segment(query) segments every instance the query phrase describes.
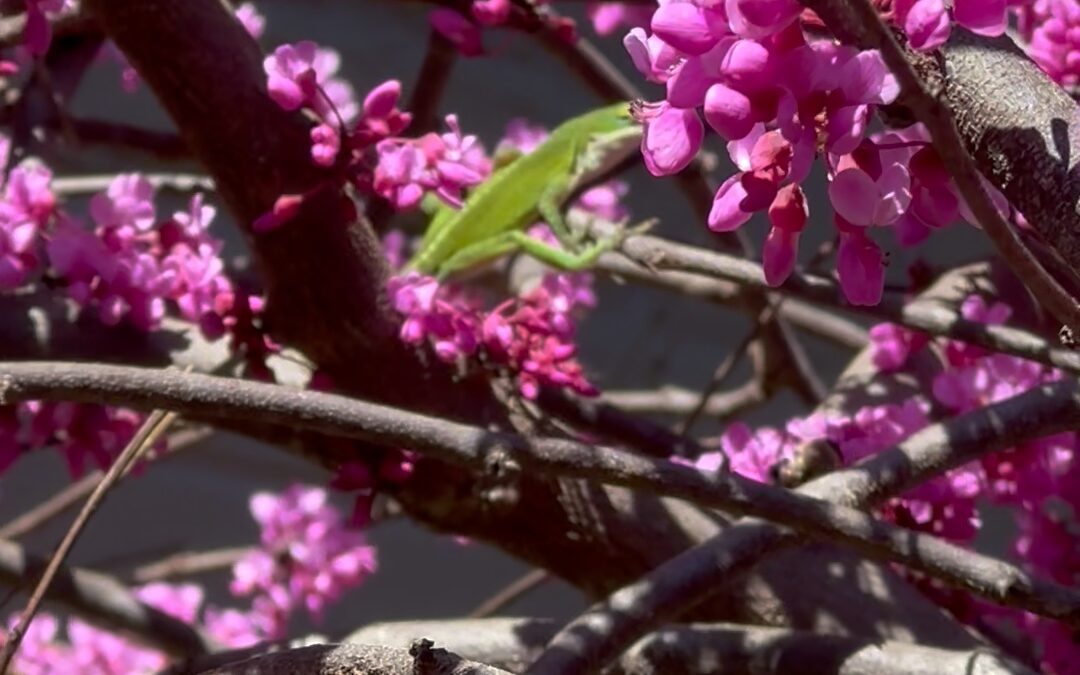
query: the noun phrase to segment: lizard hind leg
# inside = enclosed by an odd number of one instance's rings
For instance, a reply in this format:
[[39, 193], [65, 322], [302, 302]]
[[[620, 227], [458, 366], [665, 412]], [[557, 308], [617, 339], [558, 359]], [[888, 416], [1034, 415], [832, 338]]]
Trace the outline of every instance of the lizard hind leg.
[[524, 233], [516, 231], [507, 234], [523, 252], [552, 267], [566, 271], [582, 271], [594, 265], [599, 256], [608, 251], [618, 247], [623, 238], [624, 234], [620, 232], [612, 236], [603, 238], [576, 251], [568, 251], [564, 249], [555, 247], [531, 237]]

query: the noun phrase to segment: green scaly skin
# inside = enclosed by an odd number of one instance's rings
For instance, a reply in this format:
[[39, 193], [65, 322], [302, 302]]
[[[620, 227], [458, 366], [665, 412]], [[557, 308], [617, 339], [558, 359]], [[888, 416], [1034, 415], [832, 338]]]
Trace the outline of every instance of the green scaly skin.
[[[563, 123], [536, 149], [497, 170], [469, 196], [460, 210], [445, 208], [437, 211], [424, 236], [419, 250], [405, 268], [442, 278], [452, 273], [484, 264], [502, 255], [520, 250], [554, 267], [566, 270], [579, 270], [591, 266], [600, 254], [616, 246], [623, 237], [623, 233], [597, 241], [583, 248], [571, 234], [561, 215], [562, 205], [578, 188], [610, 170], [638, 149], [641, 136], [640, 126], [631, 116], [629, 103], [621, 102], [592, 111]], [[525, 228], [541, 220], [547, 222], [564, 248], [552, 247], [525, 234]]]

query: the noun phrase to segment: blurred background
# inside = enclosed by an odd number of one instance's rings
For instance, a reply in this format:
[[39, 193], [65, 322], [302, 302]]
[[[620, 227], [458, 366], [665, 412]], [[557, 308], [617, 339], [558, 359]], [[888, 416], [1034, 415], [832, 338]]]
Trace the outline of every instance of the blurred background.
[[[259, 533], [248, 509], [248, 497], [257, 490], [279, 491], [295, 481], [324, 485], [329, 475], [310, 463], [241, 437], [220, 433], [177, 454], [115, 489], [82, 536], [70, 562], [123, 575], [135, 567], [183, 550], [200, 551], [254, 544]], [[605, 391], [654, 388], [665, 383], [703, 389], [720, 361], [753, 327], [745, 314], [653, 289], [597, 278], [598, 307], [584, 319], [580, 332], [581, 358], [596, 383]], [[399, 518], [377, 525], [368, 533], [378, 552], [378, 572], [329, 610], [317, 626], [298, 616], [292, 635], [313, 629], [336, 638], [370, 621], [461, 616], [529, 569], [486, 543], [462, 543]], [[406, 99], [412, 93], [426, 46], [428, 4], [388, 0], [256, 0], [268, 23], [261, 44], [267, 52], [282, 43], [308, 39], [339, 50], [343, 61], [339, 75], [351, 82], [359, 97], [388, 78], [402, 80]], [[603, 102], [564, 66], [527, 35], [496, 30], [485, 37], [493, 58], [459, 59], [439, 113], [457, 113], [464, 133], [477, 133], [491, 151], [511, 119], [522, 117], [550, 127]], [[76, 115], [121, 121], [158, 129], [173, 128], [144, 84], [133, 95], [122, 90], [117, 62], [104, 55], [84, 82], [72, 106]], [[636, 218], [660, 217], [659, 235], [682, 241], [709, 245], [710, 235], [672, 179], [654, 179], [638, 165], [624, 176], [631, 186], [626, 201]], [[0, 485], [0, 524], [54, 494], [70, 481], [57, 453], [40, 451], [21, 459]], [[59, 176], [126, 171], [199, 171], [193, 164], [159, 162], [140, 154], [89, 148], [61, 150], [46, 159]], [[987, 251], [983, 237], [964, 224], [939, 233], [915, 252], [903, 251], [890, 239], [880, 240], [891, 253], [890, 279], [901, 284], [917, 253], [936, 265], [968, 260]], [[562, 582], [550, 581], [501, 613], [567, 618], [585, 606], [581, 594]], [[802, 246], [803, 260], [833, 234], [820, 171], [808, 185], [812, 216]], [[638, 77], [621, 47], [621, 34], [599, 39], [587, 21], [580, 22], [581, 34], [596, 40], [612, 61], [656, 100], [664, 94]], [[788, 392], [742, 417], [750, 425], [777, 425], [806, 408]], [[807, 336], [804, 340], [821, 375], [831, 383], [850, 355], [832, 345]], [[246, 599], [232, 599], [227, 590], [229, 569], [197, 578], [206, 584], [209, 601], [218, 606], [247, 606]], [[32, 552], [48, 554], [66, 529], [70, 515], [22, 539]], [[236, 256], [244, 251], [226, 213], [219, 212], [213, 230]], [[722, 158], [713, 179], [718, 183], [731, 172], [723, 146], [711, 138], [708, 147]], [[165, 193], [157, 200], [159, 216], [182, 208], [184, 197]], [[765, 232], [760, 216], [745, 226], [759, 244]], [[555, 3], [579, 19], [584, 3]], [[704, 419], [696, 431], [715, 434], [723, 426]], [[750, 374], [744, 362], [729, 381], [740, 385]], [[333, 498], [346, 512], [352, 507], [347, 497], [336, 493]], [[10, 599], [2, 611], [13, 612], [20, 606]], [[70, 210], [85, 212], [76, 202]]]

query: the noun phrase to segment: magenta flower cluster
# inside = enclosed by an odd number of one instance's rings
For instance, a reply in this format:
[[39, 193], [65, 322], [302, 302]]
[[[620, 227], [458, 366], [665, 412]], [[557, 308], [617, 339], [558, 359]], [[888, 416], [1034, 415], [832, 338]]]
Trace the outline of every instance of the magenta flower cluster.
[[[546, 272], [538, 284], [488, 309], [479, 294], [452, 284], [441, 284], [435, 279], [412, 271], [390, 279], [388, 289], [394, 308], [405, 318], [400, 337], [411, 345], [430, 344], [439, 358], [446, 362], [474, 359], [482, 353], [489, 362], [512, 373], [523, 396], [534, 399], [542, 386], [566, 388], [583, 395], [595, 395], [598, 391], [588, 379], [576, 358], [577, 348], [574, 342], [576, 313], [595, 304], [590, 275]], [[627, 187], [620, 182], [614, 181], [585, 191], [573, 207], [579, 214], [589, 214], [613, 221], [622, 220], [628, 215], [619, 202]], [[546, 135], [545, 130], [515, 120], [498, 146], [527, 153], [541, 143]], [[466, 137], [471, 154], [468, 163], [474, 168], [477, 182], [483, 181], [492, 167], [481, 145], [472, 137]], [[552, 245], [559, 244], [545, 224], [539, 223], [528, 234]], [[424, 195], [424, 187], [417, 184], [412, 202], [418, 201]], [[446, 199], [440, 188], [427, 188]], [[396, 258], [395, 247], [387, 251]]]
[[[802, 186], [816, 157], [824, 158], [839, 242], [837, 269], [844, 293], [851, 304], [876, 305], [882, 293], [884, 257], [869, 232], [874, 228], [893, 226], [905, 243], [914, 243], [935, 227], [947, 225], [963, 211], [948, 178], [919, 128], [866, 136], [874, 107], [894, 101], [899, 89], [877, 51], [861, 51], [829, 42], [807, 42], [799, 22], [802, 6], [793, 0], [764, 1], [730, 0], [725, 3], [688, 1], [660, 3], [650, 22], [651, 32], [636, 27], [623, 40], [636, 67], [646, 78], [666, 87], [665, 101], [643, 105], [637, 113], [645, 128], [642, 150], [647, 168], [656, 176], [675, 174], [685, 168], [699, 151], [705, 131], [698, 108], [711, 129], [728, 141], [728, 153], [738, 171], [718, 188], [707, 223], [712, 230], [726, 232], [738, 229], [757, 212], [767, 212], [771, 224], [762, 255], [766, 279], [770, 285], [781, 285], [796, 266], [799, 241], [809, 210]], [[968, 15], [959, 1], [954, 9], [965, 21]]]
[[[871, 329], [873, 361], [884, 372], [902, 370], [919, 351], [933, 348], [944, 358], [944, 369], [925, 384], [930, 396], [916, 395], [906, 400], [861, 408], [846, 416], [836, 413], [792, 419], [782, 430], [767, 428], [752, 430], [741, 422], [728, 426], [716, 449], [697, 458], [694, 464], [704, 471], [716, 470], [724, 455], [738, 474], [763, 482], [771, 480], [771, 471], [779, 461], [792, 458], [802, 444], [819, 439], [829, 440], [848, 464], [892, 446], [928, 425], [934, 416], [961, 414], [1014, 396], [1063, 376], [1061, 372], [1031, 361], [995, 353], [958, 341], [934, 339], [891, 324], [881, 324]], [[1029, 570], [1071, 584], [1080, 559], [1077, 552], [1075, 514], [1080, 510], [1080, 437], [1075, 433], [1062, 433], [1019, 445], [958, 468], [884, 503], [879, 513], [897, 524], [971, 546], [980, 526], [979, 505], [992, 504], [1011, 510], [1018, 528], [1012, 552]], [[1074, 665], [1080, 662], [1080, 649], [1063, 625], [1015, 610], [996, 607], [922, 578], [913, 579], [923, 590], [965, 622], [990, 621], [1012, 630], [1021, 629], [1033, 636], [1043, 668], [1058, 675], [1077, 672]], [[969, 320], [992, 324], [1003, 324], [1012, 314], [1008, 306], [973, 294], [962, 303], [962, 315]]]
[[[25, 453], [33, 449], [54, 446], [64, 459], [72, 479], [80, 478], [91, 468], [107, 469], [133, 435], [142, 422], [142, 415], [130, 410], [90, 404], [80, 404], [69, 402], [30, 402], [0, 407], [0, 476], [4, 473]], [[165, 445], [162, 440], [155, 448], [156, 452], [163, 450]]]
[[94, 196], [90, 204], [90, 214], [97, 227], [92, 231], [86, 230], [72, 218], [61, 214], [45, 246], [54, 272], [66, 283], [69, 295], [82, 305], [95, 308], [103, 324], [114, 325], [124, 319], [144, 330], [156, 328], [165, 313], [166, 301], [173, 301], [182, 317], [200, 325], [209, 338], [217, 338], [225, 332], [224, 318], [233, 306], [232, 284], [224, 274], [224, 265], [219, 255], [222, 244], [207, 231], [216, 209], [204, 203], [201, 195], [194, 195], [187, 211], [179, 212], [159, 223], [155, 214], [153, 186], [137, 173], [115, 178], [106, 192]]
[[[64, 622], [49, 613], [39, 613], [30, 625], [14, 661], [15, 671], [25, 675], [64, 675], [71, 673], [90, 675], [124, 675], [159, 672], [168, 665], [167, 655], [73, 617]], [[251, 646], [267, 639], [249, 615], [234, 609], [220, 609], [209, 605], [203, 606], [203, 590], [196, 584], [152, 583], [135, 589], [135, 596], [147, 604], [188, 624], [200, 620], [210, 638], [227, 648], [241, 648]], [[18, 615], [12, 615], [7, 623], [10, 628], [15, 622]]]
[[541, 386], [564, 387], [583, 395], [595, 395], [598, 391], [585, 376], [582, 366], [576, 359], [577, 348], [573, 340], [575, 329], [574, 313], [578, 308], [592, 306], [594, 301], [587, 275], [545, 274], [541, 284], [535, 288], [485, 311], [479, 298], [458, 287], [439, 284], [434, 278], [411, 272], [391, 279], [388, 287], [395, 309], [405, 317], [400, 336], [408, 344], [430, 343], [439, 358], [447, 363], [476, 358], [481, 352], [498, 366], [509, 370], [516, 379], [520, 392], [527, 398], [536, 398]]
[[[261, 529], [260, 546], [234, 566], [233, 592], [240, 596], [255, 596], [250, 610], [203, 605], [203, 590], [196, 584], [151, 583], [135, 589], [135, 595], [144, 602], [187, 623], [200, 623], [210, 638], [227, 648], [241, 648], [284, 636], [287, 619], [296, 608], [303, 606], [315, 616], [346, 589], [354, 586], [375, 570], [374, 550], [366, 544], [360, 532], [343, 528], [341, 513], [327, 502], [325, 489], [295, 484], [279, 495], [260, 493], [253, 496], [250, 509]], [[90, 675], [123, 675], [159, 672], [169, 664], [165, 654], [139, 645], [128, 639], [73, 618], [63, 623], [53, 615], [39, 612], [23, 640], [15, 662], [16, 671], [28, 675], [55, 675], [63, 673], [82, 673]], [[15, 623], [17, 615], [10, 616], [8, 627]]]
[[325, 489], [295, 484], [280, 495], [257, 493], [250, 499], [251, 512], [261, 528], [260, 546], [234, 565], [231, 589], [236, 596], [254, 595], [251, 614], [265, 634], [275, 639], [285, 637], [289, 618], [295, 610], [302, 607], [315, 618], [344, 591], [359, 584], [376, 569], [375, 552], [360, 531], [348, 528], [339, 511], [328, 503]]
[[1021, 36], [1027, 41], [1027, 51], [1034, 61], [1052, 78], [1061, 85], [1074, 93], [1080, 84], [1080, 4], [1070, 0], [1029, 0], [1017, 8], [1018, 25]]
[[[359, 106], [347, 102], [342, 89], [328, 76], [336, 67], [337, 61], [326, 56], [326, 51], [309, 42], [281, 46], [265, 62], [270, 96], [284, 109], [293, 110], [303, 106], [314, 110], [323, 121], [311, 131], [313, 163], [338, 169], [331, 181], [347, 181], [363, 193], [376, 195], [386, 200], [398, 211], [414, 208], [425, 193], [431, 192], [453, 206], [460, 206], [463, 191], [478, 184], [490, 171], [490, 162], [475, 136], [462, 134], [456, 116], [446, 116], [446, 133], [428, 133], [418, 138], [400, 137], [411, 121], [411, 115], [400, 110], [401, 84], [393, 79], [375, 87]], [[254, 224], [256, 231], [266, 231], [282, 225], [294, 215], [305, 195], [284, 195], [272, 210]]]

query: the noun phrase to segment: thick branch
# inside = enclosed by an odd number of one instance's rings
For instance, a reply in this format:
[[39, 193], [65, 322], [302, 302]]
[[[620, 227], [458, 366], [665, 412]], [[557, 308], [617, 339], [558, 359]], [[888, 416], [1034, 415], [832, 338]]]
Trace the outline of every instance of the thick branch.
[[[430, 379], [429, 372], [397, 338], [397, 326], [383, 289], [387, 268], [378, 239], [365, 223], [358, 221], [354, 204], [310, 158], [309, 122], [299, 113], [285, 112], [268, 97], [259, 48], [220, 0], [150, 0], [134, 3], [118, 0], [87, 0], [86, 5], [153, 90], [210, 176], [248, 238], [262, 271], [268, 294], [267, 317], [275, 336], [297, 348], [331, 374], [338, 386], [392, 401], [405, 401], [420, 408], [445, 410], [449, 405], [433, 386], [420, 386]], [[252, 237], [249, 225], [269, 210], [281, 194], [307, 194], [320, 186], [325, 187], [306, 200], [298, 215], [277, 231]], [[460, 391], [455, 401], [475, 408], [479, 402]]]
[[[985, 650], [949, 650], [869, 638], [817, 634], [805, 631], [732, 624], [703, 624], [670, 627], [642, 638], [615, 664], [605, 672], [611, 675], [780, 675], [805, 671], [810, 663], [816, 672], [827, 672], [839, 675], [966, 675], [979, 672], [985, 675], [1034, 674], [1028, 669]], [[345, 642], [406, 648], [416, 640], [425, 637], [468, 659], [519, 672], [541, 651], [558, 627], [551, 620], [532, 617], [382, 622], [363, 627], [348, 636]]]
[[[582, 673], [608, 663], [643, 634], [687, 612], [713, 592], [752, 567], [765, 554], [803, 541], [792, 533], [756, 519], [744, 519], [707, 542], [664, 563], [639, 580], [615, 592], [564, 627], [529, 673]], [[921, 430], [894, 448], [878, 453], [849, 468], [825, 475], [802, 486], [797, 492], [838, 503], [867, 508], [935, 476], [987, 454], [1044, 434], [1037, 427], [1052, 422], [1062, 411], [1044, 391], [1032, 390], [1025, 394]], [[1027, 575], [1008, 580], [998, 577], [997, 581], [1004, 582], [1002, 599], [1013, 594], [1009, 588]], [[1016, 436], [1010, 435], [1021, 425], [1035, 424]]]
[[316, 645], [266, 654], [214, 669], [193, 672], [208, 675], [511, 675], [507, 671], [463, 659], [443, 649], [403, 649], [351, 644], [335, 645]]
[[791, 673], [817, 672], [838, 675], [1033, 675], [1034, 671], [988, 650], [976, 649], [965, 651], [947, 650], [891, 641], [882, 642], [858, 637], [823, 635], [783, 629], [732, 625], [695, 625], [669, 628], [647, 636], [634, 645], [609, 672], [642, 675], [783, 675]]
[[[178, 656], [205, 653], [211, 650], [212, 645], [191, 626], [136, 599], [122, 584], [103, 574], [75, 568], [61, 570], [49, 589], [46, 599], [64, 606], [86, 619], [107, 629], [126, 635], [139, 642]], [[13, 586], [24, 587], [32, 586], [48, 562], [44, 559], [29, 554], [18, 544], [0, 540], [0, 581]]]
[[[733, 473], [711, 475], [686, 466], [568, 440], [552, 438], [529, 438], [470, 426], [330, 394], [297, 391], [278, 386], [195, 374], [114, 366], [28, 362], [0, 365], [0, 403], [31, 399], [105, 402], [145, 409], [162, 408], [188, 414], [279, 424], [386, 445], [409, 448], [450, 463], [486, 469], [498, 476], [530, 469], [542, 473], [583, 478], [685, 499], [706, 506], [742, 514], [751, 514], [851, 546], [876, 559], [897, 562], [989, 598], [1061, 620], [1080, 621], [1080, 591], [1029, 576], [1013, 565], [957, 547], [942, 540], [879, 521], [854, 508], [830, 504], [808, 486], [813, 498], [745, 479]], [[1070, 380], [1040, 387], [1006, 401], [924, 429], [891, 453], [874, 456], [854, 469], [857, 476], [900, 454], [904, 463], [887, 465], [890, 473], [879, 480], [893, 489], [911, 486], [913, 477], [926, 478], [924, 458], [903, 456], [903, 448], [915, 448], [939, 458], [935, 468], [957, 464], [1026, 439], [1069, 430], [1080, 424], [1080, 383]], [[880, 483], [869, 480], [859, 485], [867, 499], [883, 497]], [[848, 483], [843, 494], [848, 500], [857, 487]]]
[[[1047, 364], [1080, 374], [1080, 353], [1055, 347], [1050, 341], [1029, 332], [1004, 326], [991, 326], [966, 320], [955, 310], [930, 301], [907, 301], [898, 295], [886, 294], [878, 305], [870, 307], [853, 307], [846, 304], [838, 284], [832, 280], [814, 275], [795, 273], [776, 292], [802, 298], [811, 302], [841, 307], [890, 321], [937, 336], [943, 336]], [[760, 288], [767, 287], [761, 265], [732, 256], [645, 235], [633, 235], [623, 242], [622, 253], [646, 267], [664, 270], [675, 270]]]

